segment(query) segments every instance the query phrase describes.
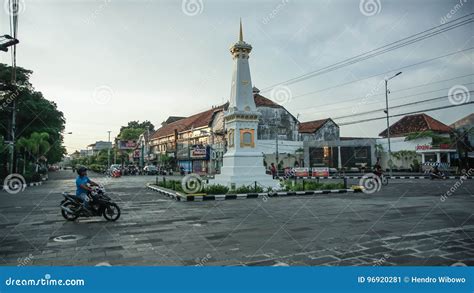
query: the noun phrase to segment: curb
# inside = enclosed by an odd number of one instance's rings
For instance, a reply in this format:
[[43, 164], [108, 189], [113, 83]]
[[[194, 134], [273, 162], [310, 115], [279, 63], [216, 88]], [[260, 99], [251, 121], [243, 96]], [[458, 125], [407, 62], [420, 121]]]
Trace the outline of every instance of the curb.
[[176, 200], [177, 201], [194, 201], [231, 200], [246, 199], [262, 197], [268, 196], [269, 197], [279, 197], [294, 196], [315, 195], [319, 194], [340, 193], [355, 193], [360, 191], [349, 189], [322, 190], [310, 191], [283, 192], [269, 193], [258, 193], [236, 194], [210, 195], [197, 196], [191, 195], [186, 195], [160, 187], [157, 187], [147, 183], [146, 187], [161, 194]]
[[[43, 184], [42, 180], [41, 182], [34, 182], [26, 184], [24, 184], [20, 187], [23, 189], [27, 188], [25, 187], [30, 187], [42, 185]], [[1, 191], [2, 189], [3, 191], [8, 189], [8, 186], [4, 185], [2, 185], [1, 187]]]
[[[325, 177], [297, 177], [297, 179], [345, 179], [343, 178], [350, 179], [360, 179], [364, 177], [362, 176], [327, 176]], [[383, 176], [389, 179], [431, 179], [431, 177], [429, 176]], [[472, 176], [447, 176], [444, 178], [449, 179], [462, 179], [460, 178], [467, 179], [473, 179], [474, 177]], [[290, 178], [293, 179], [295, 178]]]

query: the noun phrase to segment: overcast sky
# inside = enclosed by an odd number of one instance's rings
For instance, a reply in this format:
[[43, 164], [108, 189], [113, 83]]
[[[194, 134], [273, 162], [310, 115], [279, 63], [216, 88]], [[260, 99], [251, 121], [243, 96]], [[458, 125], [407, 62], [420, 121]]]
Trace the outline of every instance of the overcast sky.
[[[239, 17], [242, 17], [245, 40], [253, 46], [250, 61], [253, 85], [261, 89], [315, 70], [441, 24], [447, 14], [453, 19], [474, 12], [474, 0], [458, 1], [440, 0], [410, 1], [366, 0], [358, 0], [298, 1], [286, 0], [266, 1], [161, 1], [155, 0], [133, 1], [77, 1], [21, 0], [17, 65], [33, 70], [32, 84], [48, 98], [55, 101], [67, 120], [65, 144], [70, 153], [98, 140], [107, 140], [107, 131], [117, 134], [120, 127], [131, 120], [150, 120], [157, 126], [170, 115], [186, 116], [226, 102], [230, 91], [232, 60], [228, 49], [237, 40]], [[266, 90], [263, 95], [277, 100], [302, 121], [348, 115], [384, 107], [383, 73], [403, 67], [474, 46], [472, 23], [383, 55], [281, 88], [288, 96], [281, 96]], [[474, 50], [468, 51], [403, 69], [403, 74], [389, 82], [391, 106], [447, 95], [450, 87], [462, 85], [473, 90], [474, 75], [404, 91], [398, 90], [474, 73]], [[385, 120], [341, 126], [341, 136], [376, 136], [385, 128]], [[473, 112], [474, 106], [470, 105], [427, 113], [448, 124]], [[447, 105], [451, 102], [447, 99], [392, 110], [393, 114]], [[383, 112], [335, 120], [339, 123], [381, 116]], [[7, 14], [0, 11], [2, 33], [9, 32]], [[377, 74], [383, 75], [342, 86], [338, 85]], [[0, 62], [10, 64], [10, 54], [0, 54]], [[423, 91], [431, 93], [403, 98]]]

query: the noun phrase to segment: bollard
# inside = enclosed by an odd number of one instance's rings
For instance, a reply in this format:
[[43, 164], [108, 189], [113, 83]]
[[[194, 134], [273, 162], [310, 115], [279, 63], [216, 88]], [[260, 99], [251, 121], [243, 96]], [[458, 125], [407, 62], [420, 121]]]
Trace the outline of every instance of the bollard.
[[257, 181], [255, 181], [254, 184], [254, 192], [257, 193]]
[[163, 187], [167, 188], [166, 187], [166, 179], [163, 175]]
[[347, 189], [347, 178], [345, 176], [343, 177], [344, 189]]
[[306, 180], [302, 179], [302, 186], [304, 192], [305, 190], [305, 181]]
[[156, 176], [155, 179], [156, 184], [158, 187], [158, 176]]

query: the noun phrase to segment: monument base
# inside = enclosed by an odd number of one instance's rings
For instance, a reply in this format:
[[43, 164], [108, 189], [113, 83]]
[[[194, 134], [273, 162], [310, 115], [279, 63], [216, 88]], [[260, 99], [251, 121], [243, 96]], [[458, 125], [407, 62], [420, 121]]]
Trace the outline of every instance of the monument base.
[[238, 154], [232, 153], [226, 153], [223, 158], [223, 166], [221, 169], [221, 174], [217, 174], [214, 179], [209, 181], [209, 184], [218, 184], [226, 186], [230, 188], [237, 188], [243, 186], [254, 186], [257, 181], [257, 185], [265, 189], [270, 188], [275, 190], [280, 188], [279, 180], [272, 179], [271, 175], [266, 174], [266, 170], [263, 164], [263, 157], [261, 153], [255, 152], [243, 152]]

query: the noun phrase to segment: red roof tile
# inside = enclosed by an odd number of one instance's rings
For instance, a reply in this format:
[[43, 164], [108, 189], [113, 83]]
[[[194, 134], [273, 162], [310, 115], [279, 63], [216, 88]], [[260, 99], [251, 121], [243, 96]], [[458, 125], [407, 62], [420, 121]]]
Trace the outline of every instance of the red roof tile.
[[[156, 139], [160, 137], [168, 136], [173, 134], [175, 129], [179, 132], [187, 130], [193, 128], [191, 127], [197, 128], [208, 125], [212, 122], [212, 120], [214, 113], [228, 108], [228, 103], [205, 111], [170, 123], [165, 125], [157, 130], [152, 134], [151, 139]], [[271, 100], [262, 96], [255, 92], [254, 96], [254, 100], [257, 107], [282, 107], [281, 105], [277, 104]]]
[[[390, 126], [390, 136], [399, 136], [405, 136], [411, 133], [426, 131], [433, 131], [439, 133], [450, 133], [452, 130], [452, 128], [424, 113], [419, 114], [405, 116], [401, 119], [395, 123]], [[387, 129], [386, 129], [378, 135], [382, 137], [387, 137]]]
[[324, 119], [299, 123], [299, 133], [313, 133], [315, 132], [323, 126], [326, 122], [330, 120], [333, 121], [329, 118]]
[[213, 108], [205, 111], [171, 123], [167, 124], [155, 131], [151, 137], [151, 139], [155, 139], [161, 137], [172, 135], [174, 133], [175, 129], [179, 132], [191, 129], [192, 128], [199, 128], [204, 126], [208, 126], [212, 121], [212, 118], [215, 112], [221, 111], [224, 108], [221, 106], [219, 107]]
[[281, 108], [282, 106], [263, 96], [257, 93], [255, 93], [254, 96], [254, 100], [257, 107], [266, 107]]

